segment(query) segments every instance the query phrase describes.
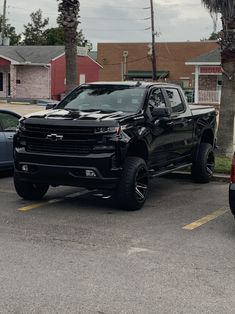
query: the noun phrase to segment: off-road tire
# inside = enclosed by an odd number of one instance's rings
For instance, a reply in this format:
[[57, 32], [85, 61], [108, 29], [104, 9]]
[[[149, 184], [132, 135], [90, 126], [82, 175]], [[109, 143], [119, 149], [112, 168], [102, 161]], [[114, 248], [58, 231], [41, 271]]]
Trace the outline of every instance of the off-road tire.
[[208, 183], [211, 179], [213, 175], [214, 168], [215, 162], [214, 154], [212, 145], [208, 143], [201, 143], [198, 150], [197, 156], [192, 165], [191, 171], [194, 181], [198, 183]]
[[29, 200], [38, 200], [42, 199], [45, 194], [47, 193], [49, 186], [50, 185], [39, 183], [27, 182], [20, 179], [18, 174], [14, 173], [14, 183], [15, 189], [18, 195], [24, 199]]
[[148, 170], [145, 162], [142, 158], [136, 157], [128, 157], [125, 162], [122, 175], [119, 183], [118, 188], [115, 194], [117, 203], [119, 207], [129, 211], [137, 210], [141, 208], [145, 202], [147, 196], [149, 179], [148, 176]]

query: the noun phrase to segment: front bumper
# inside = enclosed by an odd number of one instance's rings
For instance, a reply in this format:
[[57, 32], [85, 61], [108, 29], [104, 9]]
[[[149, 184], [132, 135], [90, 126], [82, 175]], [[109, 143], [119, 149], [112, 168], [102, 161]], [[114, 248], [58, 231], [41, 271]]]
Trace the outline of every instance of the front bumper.
[[[80, 156], [76, 155], [56, 155], [33, 153], [26, 152], [24, 148], [16, 148], [14, 153], [15, 165], [15, 170], [22, 180], [38, 183], [46, 183], [50, 185], [64, 185], [85, 187], [91, 189], [114, 189], [119, 181], [122, 170], [117, 164], [115, 153], [101, 153], [84, 155]], [[95, 176], [86, 176], [86, 170], [93, 170]], [[27, 166], [27, 171], [22, 171], [22, 166]]]

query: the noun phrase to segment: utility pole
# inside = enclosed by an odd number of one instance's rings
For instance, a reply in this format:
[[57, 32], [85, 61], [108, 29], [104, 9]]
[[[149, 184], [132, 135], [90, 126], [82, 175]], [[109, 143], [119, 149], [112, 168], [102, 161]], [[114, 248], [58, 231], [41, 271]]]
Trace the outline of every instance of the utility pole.
[[156, 69], [156, 55], [155, 38], [155, 34], [154, 19], [154, 15], [153, 0], [150, 0], [151, 16], [151, 22], [152, 40], [152, 77], [153, 81], [155, 81], [157, 80]]
[[5, 34], [6, 19], [6, 1], [8, 0], [4, 0], [3, 10], [2, 23], [1, 29], [2, 45], [4, 45], [4, 40], [5, 36], [4, 32]]

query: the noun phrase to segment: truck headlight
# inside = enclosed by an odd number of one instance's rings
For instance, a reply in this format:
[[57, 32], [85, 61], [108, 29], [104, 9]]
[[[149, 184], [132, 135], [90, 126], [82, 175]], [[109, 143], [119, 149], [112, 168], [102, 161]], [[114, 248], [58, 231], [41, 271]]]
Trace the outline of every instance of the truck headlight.
[[100, 127], [95, 129], [95, 133], [98, 134], [102, 134], [113, 133], [120, 134], [121, 129], [120, 126], [118, 127]]
[[17, 127], [16, 131], [25, 131], [25, 127], [24, 120], [21, 120], [20, 118], [19, 123]]

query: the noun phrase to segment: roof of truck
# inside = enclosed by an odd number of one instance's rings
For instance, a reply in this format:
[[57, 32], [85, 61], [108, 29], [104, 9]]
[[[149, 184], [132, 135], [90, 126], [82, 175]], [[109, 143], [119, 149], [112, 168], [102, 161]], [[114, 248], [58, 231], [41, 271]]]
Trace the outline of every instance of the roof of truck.
[[178, 85], [169, 83], [161, 82], [140, 81], [139, 81], [103, 81], [99, 82], [94, 82], [86, 84], [84, 85], [114, 85], [131, 86], [142, 87], [159, 86], [177, 87], [179, 87]]

